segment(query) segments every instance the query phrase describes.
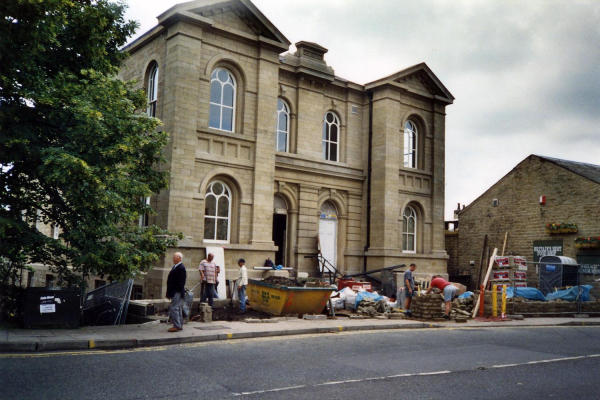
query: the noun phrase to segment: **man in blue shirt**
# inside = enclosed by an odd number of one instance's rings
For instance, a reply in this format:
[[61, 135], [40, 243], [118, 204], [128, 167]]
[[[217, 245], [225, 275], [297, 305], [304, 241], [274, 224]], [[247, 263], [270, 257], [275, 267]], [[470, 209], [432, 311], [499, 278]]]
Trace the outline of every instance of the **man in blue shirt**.
[[411, 304], [415, 291], [414, 279], [413, 274], [416, 268], [416, 264], [412, 263], [410, 266], [409, 270], [405, 272], [404, 276], [405, 292], [406, 296], [405, 305], [405, 315], [412, 318]]

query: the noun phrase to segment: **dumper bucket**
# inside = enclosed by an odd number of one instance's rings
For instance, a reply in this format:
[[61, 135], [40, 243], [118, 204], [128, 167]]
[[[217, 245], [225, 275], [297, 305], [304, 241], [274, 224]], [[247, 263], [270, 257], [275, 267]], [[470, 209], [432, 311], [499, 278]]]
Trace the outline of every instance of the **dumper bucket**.
[[248, 298], [252, 309], [265, 312], [276, 316], [292, 314], [318, 314], [322, 312], [326, 305], [332, 293], [335, 289], [330, 287], [289, 287], [276, 285], [254, 280], [249, 280], [248, 287]]

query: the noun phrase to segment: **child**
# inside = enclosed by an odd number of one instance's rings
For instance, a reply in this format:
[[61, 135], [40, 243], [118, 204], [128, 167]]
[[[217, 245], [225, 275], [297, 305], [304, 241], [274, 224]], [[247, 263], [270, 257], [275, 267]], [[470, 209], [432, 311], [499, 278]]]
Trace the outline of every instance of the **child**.
[[240, 258], [238, 261], [238, 266], [240, 267], [237, 281], [238, 295], [240, 307], [238, 313], [242, 314], [246, 312], [246, 287], [248, 283], [247, 269], [246, 268], [244, 259]]

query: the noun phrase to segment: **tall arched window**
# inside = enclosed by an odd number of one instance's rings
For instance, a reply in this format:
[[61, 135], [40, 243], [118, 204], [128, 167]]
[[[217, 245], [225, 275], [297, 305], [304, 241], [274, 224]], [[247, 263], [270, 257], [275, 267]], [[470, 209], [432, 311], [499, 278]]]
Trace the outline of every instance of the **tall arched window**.
[[404, 167], [413, 168], [417, 168], [417, 149], [418, 133], [416, 124], [412, 121], [408, 120], [405, 125], [404, 134]]
[[224, 182], [218, 181], [214, 181], [207, 188], [205, 199], [204, 240], [224, 242], [228, 242], [230, 237], [231, 206], [232, 204], [232, 193], [230, 189]]
[[289, 152], [289, 108], [285, 101], [278, 99], [277, 104], [277, 126], [276, 130], [277, 136], [276, 151]]
[[218, 68], [213, 71], [211, 78], [210, 108], [209, 115], [209, 127], [232, 132], [233, 132], [235, 124], [235, 111], [236, 83], [232, 74], [223, 68]]
[[403, 244], [403, 251], [409, 253], [416, 253], [417, 224], [417, 215], [415, 211], [412, 207], [408, 206], [404, 209], [403, 218], [403, 232], [402, 236]]
[[148, 76], [147, 89], [147, 99], [148, 101], [147, 114], [152, 117], [156, 117], [157, 104], [158, 84], [158, 73], [159, 71], [158, 66], [155, 62], [151, 68]]
[[331, 112], [327, 112], [324, 117], [323, 126], [323, 156], [325, 160], [334, 161], [339, 161], [339, 118], [335, 114]]

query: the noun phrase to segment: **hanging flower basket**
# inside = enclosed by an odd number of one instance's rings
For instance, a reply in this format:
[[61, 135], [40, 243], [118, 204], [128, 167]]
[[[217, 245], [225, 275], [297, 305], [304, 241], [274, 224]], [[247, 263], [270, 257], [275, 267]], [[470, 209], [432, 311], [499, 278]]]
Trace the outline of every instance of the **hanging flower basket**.
[[578, 232], [578, 228], [576, 224], [568, 223], [548, 223], [546, 226], [546, 233], [552, 235], [559, 234], [576, 233]]
[[600, 248], [600, 237], [578, 237], [575, 241], [575, 247], [578, 248], [585, 248], [583, 249], [592, 248]]

